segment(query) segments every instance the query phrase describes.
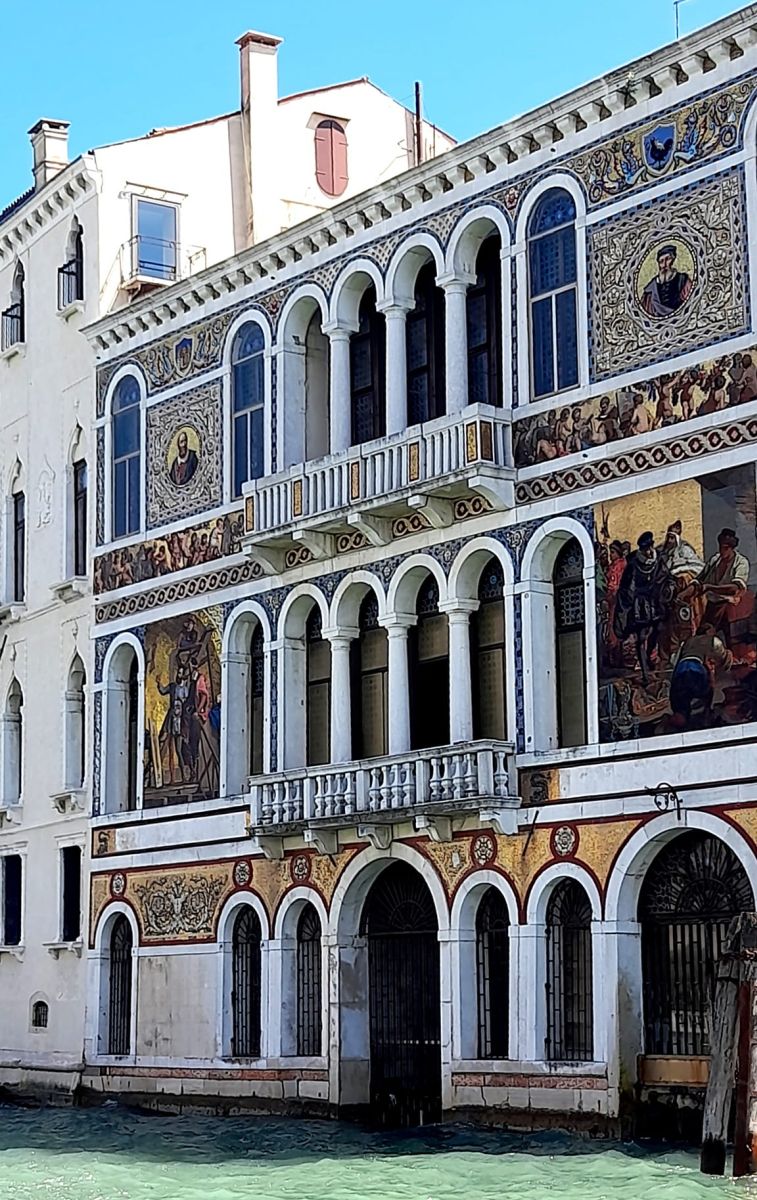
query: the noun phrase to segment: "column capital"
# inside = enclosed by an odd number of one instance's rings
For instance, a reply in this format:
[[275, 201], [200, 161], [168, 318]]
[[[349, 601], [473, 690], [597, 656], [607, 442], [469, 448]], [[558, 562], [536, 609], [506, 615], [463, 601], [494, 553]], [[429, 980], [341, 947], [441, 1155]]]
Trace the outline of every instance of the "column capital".
[[331, 643], [332, 647], [337, 646], [341, 643], [345, 643], [348, 646], [355, 638], [359, 637], [360, 630], [356, 627], [330, 627], [322, 630], [322, 636]]
[[348, 341], [352, 335], [357, 332], [357, 326], [350, 324], [341, 324], [335, 321], [327, 321], [322, 324], [321, 329], [324, 334], [328, 336], [330, 340], [335, 342], [344, 341]]
[[407, 304], [400, 303], [394, 300], [389, 299], [385, 299], [376, 303], [376, 311], [381, 313], [388, 319], [400, 320], [404, 321], [412, 306]]
[[467, 621], [471, 613], [477, 611], [479, 607], [479, 601], [477, 600], [462, 598], [455, 598], [444, 601], [440, 601], [438, 605], [439, 612], [446, 614], [450, 622], [457, 620], [461, 622]]
[[469, 287], [475, 282], [475, 276], [467, 272], [456, 272], [444, 272], [436, 276], [436, 284], [448, 293], [465, 293]]
[[397, 636], [406, 635], [409, 628], [417, 624], [417, 615], [413, 614], [399, 613], [387, 614], [378, 621], [379, 625], [387, 630], [388, 636]]

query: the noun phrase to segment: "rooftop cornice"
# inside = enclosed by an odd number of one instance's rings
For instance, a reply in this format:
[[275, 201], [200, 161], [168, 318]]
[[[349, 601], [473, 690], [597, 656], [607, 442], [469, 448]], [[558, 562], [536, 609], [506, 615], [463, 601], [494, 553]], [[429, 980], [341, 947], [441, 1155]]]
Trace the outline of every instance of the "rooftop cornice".
[[42, 189], [32, 192], [26, 201], [13, 213], [11, 218], [0, 225], [0, 268], [15, 259], [31, 238], [69, 207], [80, 197], [92, 191], [96, 185], [95, 161], [88, 154], [77, 159], [62, 170]]
[[424, 203], [444, 193], [452, 203], [456, 191], [472, 180], [510, 164], [522, 165], [533, 155], [575, 133], [587, 145], [607, 120], [656, 98], [661, 109], [675, 102], [678, 87], [740, 57], [757, 42], [757, 4], [752, 4], [731, 15], [505, 123], [456, 146], [446, 152], [238, 254], [90, 325], [84, 332], [100, 351], [123, 344], [151, 329], [160, 330], [167, 320], [194, 310], [199, 317], [205, 305], [262, 279], [274, 287], [285, 268], [330, 246], [335, 254], [342, 253], [355, 233], [379, 227], [401, 212], [411, 221], [422, 215]]

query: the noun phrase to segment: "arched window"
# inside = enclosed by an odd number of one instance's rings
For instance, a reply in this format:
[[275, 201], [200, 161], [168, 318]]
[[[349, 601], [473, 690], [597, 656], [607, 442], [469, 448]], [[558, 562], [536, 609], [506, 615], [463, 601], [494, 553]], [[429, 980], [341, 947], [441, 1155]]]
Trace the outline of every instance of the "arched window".
[[246, 482], [260, 478], [264, 472], [264, 410], [265, 388], [264, 353], [265, 345], [263, 331], [256, 322], [247, 322], [237, 333], [233, 343], [231, 359], [232, 365], [231, 389], [232, 399], [233, 487], [233, 497], [239, 497]]
[[415, 288], [415, 305], [406, 317], [406, 346], [408, 423], [412, 425], [433, 419], [445, 413], [445, 349], [444, 330], [445, 320], [444, 293], [436, 285], [436, 266], [430, 261], [418, 273]]
[[378, 624], [378, 600], [373, 592], [369, 590], [364, 597], [359, 610], [359, 636], [352, 643], [352, 725], [353, 757], [357, 759], [379, 757], [388, 753], [388, 644], [387, 631]]
[[546, 926], [547, 954], [547, 1024], [546, 1057], [548, 1061], [593, 1061], [593, 995], [591, 926], [592, 914], [590, 902], [583, 888], [575, 880], [565, 879], [555, 887], [548, 904]]
[[67, 240], [66, 257], [64, 264], [58, 271], [58, 310], [64, 310], [74, 303], [84, 299], [83, 229], [75, 217]]
[[530, 218], [528, 230], [528, 255], [533, 395], [538, 398], [576, 386], [578, 382], [577, 331], [577, 310], [576, 209], [572, 197], [563, 189], [551, 189], [542, 196]]
[[320, 121], [315, 130], [315, 151], [316, 179], [321, 190], [330, 196], [336, 197], [342, 195], [348, 183], [347, 142], [344, 127], [333, 118]]
[[22, 690], [18, 680], [13, 679], [7, 697], [4, 724], [3, 753], [3, 799], [5, 804], [11, 805], [20, 803], [22, 798], [24, 766], [23, 761], [23, 709], [24, 699]]
[[26, 339], [25, 300], [25, 273], [22, 264], [18, 261], [14, 274], [9, 307], [2, 312], [2, 331], [0, 344], [3, 351], [14, 345], [24, 343]]
[[11, 579], [12, 587], [12, 598], [15, 603], [21, 603], [25, 602], [26, 586], [26, 508], [25, 493], [20, 489], [14, 491], [12, 499], [13, 514]]
[[250, 738], [249, 753], [250, 775], [262, 775], [263, 769], [264, 690], [265, 664], [264, 637], [261, 625], [257, 624], [252, 634], [250, 645], [251, 664], [249, 698], [249, 734]]
[[583, 570], [584, 562], [581, 547], [576, 539], [572, 538], [564, 544], [556, 559], [553, 574], [556, 646], [558, 738], [560, 747], [585, 745], [587, 734], [586, 711], [586, 632]]
[[123, 644], [115, 651], [109, 667], [106, 683], [106, 737], [104, 753], [105, 811], [110, 813], [137, 809], [138, 800], [139, 742], [139, 668], [136, 653], [132, 645]]
[[86, 767], [85, 752], [85, 694], [86, 674], [82, 658], [77, 653], [70, 667], [64, 701], [64, 720], [65, 724], [64, 737], [64, 784], [67, 789], [76, 790], [83, 788]]
[[439, 612], [439, 591], [435, 576], [428, 575], [419, 589], [416, 606], [417, 624], [410, 632], [409, 645], [411, 657], [410, 688], [411, 718], [411, 748], [416, 749], [445, 745], [449, 742], [449, 665], [448, 624], [446, 614]]
[[480, 247], [476, 261], [476, 281], [466, 292], [469, 402], [501, 406], [503, 402], [502, 391], [502, 326], [500, 236], [495, 234], [487, 237]]
[[49, 1015], [49, 1007], [46, 1001], [38, 1000], [32, 1004], [32, 1018], [31, 1023], [33, 1029], [44, 1029], [48, 1027]]
[[70, 513], [71, 517], [70, 558], [70, 568], [73, 575], [79, 577], [85, 577], [88, 573], [87, 549], [88, 545], [88, 477], [87, 464], [85, 458], [78, 458], [73, 462], [71, 474]]
[[471, 616], [471, 638], [473, 690], [473, 738], [505, 740], [507, 731], [505, 682], [506, 664], [504, 603], [504, 578], [501, 563], [494, 556], [485, 566], [480, 576], [478, 592], [479, 608]]
[[754, 898], [745, 870], [727, 845], [711, 835], [693, 831], [681, 834], [662, 849], [646, 873], [639, 900], [639, 920], [641, 924], [645, 1046], [646, 1055], [706, 1055], [710, 1053], [709, 1033], [716, 969], [730, 921], [737, 913], [754, 910]]
[[371, 286], [365, 290], [360, 304], [358, 331], [350, 337], [351, 427], [352, 444], [356, 445], [384, 436], [386, 431], [385, 384], [386, 334], [384, 316], [376, 311], [376, 290]]
[[310, 613], [306, 626], [307, 693], [306, 698], [306, 743], [307, 765], [315, 765], [330, 762], [331, 665], [331, 648], [329, 642], [322, 637], [322, 621], [320, 609], [315, 604]]
[[312, 904], [306, 902], [299, 917], [297, 928], [297, 1055], [307, 1057], [321, 1056], [322, 1050], [322, 1007], [321, 992], [322, 982], [321, 947], [321, 927], [318, 915]]
[[138, 531], [140, 527], [141, 509], [140, 499], [141, 479], [141, 425], [140, 388], [135, 376], [124, 376], [116, 386], [113, 397], [112, 445], [113, 467], [112, 490], [112, 513], [113, 537], [118, 538]]
[[239, 911], [234, 922], [232, 937], [232, 969], [231, 992], [232, 1023], [231, 1052], [234, 1057], [259, 1058], [261, 1049], [261, 927], [257, 914], [250, 906], [244, 905]]
[[107, 1054], [119, 1056], [129, 1055], [131, 1049], [132, 961], [133, 942], [131, 926], [125, 915], [119, 914], [114, 920], [111, 934], [109, 951], [108, 1006], [108, 1021]]
[[506, 1059], [508, 1054], [509, 970], [509, 915], [504, 897], [495, 887], [488, 887], [480, 903], [476, 917], [476, 951], [478, 994], [478, 1057], [482, 1059]]
[[328, 337], [321, 330], [322, 317], [318, 309], [310, 319], [307, 329], [305, 343], [305, 459], [310, 460], [329, 454], [330, 437], [329, 420], [329, 391], [330, 345]]

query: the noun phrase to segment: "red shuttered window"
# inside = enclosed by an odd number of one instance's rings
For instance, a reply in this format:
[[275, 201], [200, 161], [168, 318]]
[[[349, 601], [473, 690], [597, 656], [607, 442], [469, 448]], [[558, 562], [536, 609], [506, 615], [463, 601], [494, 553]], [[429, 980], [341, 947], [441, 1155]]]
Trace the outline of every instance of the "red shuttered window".
[[338, 122], [328, 119], [320, 122], [315, 130], [316, 179], [321, 189], [330, 196], [340, 196], [346, 188], [348, 181], [347, 158], [347, 141], [344, 129]]

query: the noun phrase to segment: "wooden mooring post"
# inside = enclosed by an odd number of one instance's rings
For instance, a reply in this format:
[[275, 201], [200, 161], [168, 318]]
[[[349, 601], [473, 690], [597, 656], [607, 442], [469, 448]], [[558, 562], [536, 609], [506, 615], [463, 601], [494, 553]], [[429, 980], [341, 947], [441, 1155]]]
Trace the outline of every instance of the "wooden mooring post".
[[710, 1068], [705, 1103], [700, 1169], [705, 1174], [721, 1175], [725, 1173], [727, 1141], [731, 1105], [736, 1085], [736, 1101], [733, 1172], [735, 1176], [749, 1173], [752, 1168], [751, 1139], [751, 1096], [757, 1089], [757, 1079], [752, 1078], [754, 1054], [753, 1043], [755, 990], [753, 982], [757, 965], [757, 914], [745, 912], [732, 920], [717, 970], [713, 1008]]

